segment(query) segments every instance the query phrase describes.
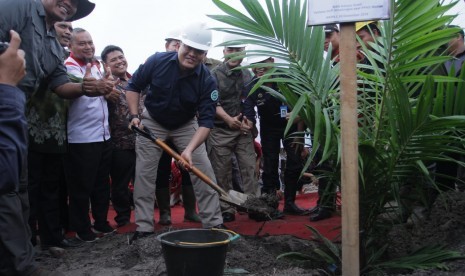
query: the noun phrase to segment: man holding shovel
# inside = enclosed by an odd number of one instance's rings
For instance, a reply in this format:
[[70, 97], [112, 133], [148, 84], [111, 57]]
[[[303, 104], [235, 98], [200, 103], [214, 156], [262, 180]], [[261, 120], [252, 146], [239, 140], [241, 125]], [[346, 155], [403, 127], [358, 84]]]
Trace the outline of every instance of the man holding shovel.
[[[182, 165], [188, 168], [193, 165], [212, 179], [215, 179], [211, 164], [206, 153], [204, 142], [208, 136], [213, 125], [213, 121], [215, 114], [215, 107], [218, 96], [217, 85], [202, 61], [211, 45], [212, 34], [204, 23], [193, 23], [184, 29], [181, 35], [181, 43], [178, 47], [178, 52], [167, 52], [154, 54], [135, 72], [127, 87], [127, 99], [130, 112], [130, 126], [143, 127], [148, 129], [162, 140], [171, 139], [187, 163]], [[134, 196], [135, 208], [135, 218], [137, 229], [131, 241], [153, 234], [154, 228], [154, 208], [156, 173], [162, 149], [146, 138], [138, 136], [136, 140], [136, 172]], [[199, 207], [199, 214], [204, 228], [224, 227], [219, 202], [219, 195], [192, 173], [191, 177]], [[150, 84], [145, 103], [145, 109], [140, 118], [138, 114], [139, 93]]]

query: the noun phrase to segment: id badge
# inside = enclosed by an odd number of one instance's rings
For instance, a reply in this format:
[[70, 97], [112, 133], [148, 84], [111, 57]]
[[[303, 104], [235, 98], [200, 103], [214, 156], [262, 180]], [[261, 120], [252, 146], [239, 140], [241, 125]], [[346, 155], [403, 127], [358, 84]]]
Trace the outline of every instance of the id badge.
[[280, 117], [282, 118], [286, 118], [287, 112], [288, 110], [286, 105], [281, 105], [280, 108]]

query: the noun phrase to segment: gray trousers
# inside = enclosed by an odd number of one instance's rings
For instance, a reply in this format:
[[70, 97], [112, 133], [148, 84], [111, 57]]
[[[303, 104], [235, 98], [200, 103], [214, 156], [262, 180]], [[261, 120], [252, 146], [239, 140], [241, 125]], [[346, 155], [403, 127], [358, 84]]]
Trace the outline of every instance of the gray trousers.
[[[147, 232], [154, 231], [154, 206], [157, 171], [159, 160], [162, 154], [162, 149], [147, 138], [138, 135], [136, 139], [136, 172], [134, 188], [135, 218], [137, 226], [137, 231], [142, 231]], [[197, 200], [199, 209], [199, 214], [204, 228], [210, 228], [223, 223], [220, 206], [218, 193], [193, 174], [191, 172], [190, 175]], [[168, 130], [159, 124], [151, 118], [147, 111], [143, 111], [141, 123], [148, 128], [159, 138], [164, 141], [170, 139], [180, 152], [184, 151], [198, 127], [197, 121], [193, 119], [184, 125], [174, 130]], [[205, 145], [201, 144], [192, 154], [192, 159], [193, 165], [213, 180], [216, 181], [210, 161], [207, 155]]]
[[[232, 162], [231, 157], [234, 152], [237, 159], [242, 180], [242, 188], [245, 194], [257, 196], [259, 191], [258, 182], [255, 178], [255, 164], [256, 156], [254, 148], [253, 139], [251, 133], [244, 134], [239, 130], [233, 130], [225, 128], [214, 128], [210, 133], [207, 144], [208, 148], [208, 152], [218, 184], [221, 187], [226, 191], [233, 189], [232, 178]], [[225, 203], [221, 203], [222, 212], [227, 212], [234, 213], [234, 209], [229, 205]]]

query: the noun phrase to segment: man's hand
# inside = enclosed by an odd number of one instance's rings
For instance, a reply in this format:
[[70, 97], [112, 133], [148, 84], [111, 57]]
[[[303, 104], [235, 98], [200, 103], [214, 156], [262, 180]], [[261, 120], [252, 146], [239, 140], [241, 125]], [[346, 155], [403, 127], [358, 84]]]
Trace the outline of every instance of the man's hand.
[[240, 128], [241, 132], [245, 135], [250, 132], [253, 127], [253, 122], [249, 120], [248, 120], [246, 116], [243, 116], [243, 117]]
[[188, 163], [185, 163], [180, 160], [178, 161], [178, 165], [184, 169], [188, 171], [190, 170], [192, 165], [193, 165], [192, 160], [192, 152], [186, 149], [186, 150], [181, 153], [181, 157], [183, 157], [183, 159]]
[[109, 68], [106, 69], [106, 73], [104, 78], [98, 80], [91, 75], [91, 70], [92, 66], [90, 62], [86, 66], [86, 71], [83, 80], [82, 86], [83, 92], [86, 96], [93, 97], [105, 95], [111, 93], [113, 90], [115, 83], [111, 74], [111, 69]]
[[26, 62], [24, 58], [25, 54], [24, 51], [19, 49], [19, 45], [21, 44], [21, 39], [18, 33], [12, 30], [10, 32], [11, 39], [8, 47], [3, 54], [0, 55], [0, 83], [7, 84], [12, 86], [16, 86], [26, 74]]
[[[294, 119], [292, 123], [293, 124], [297, 123], [301, 121], [301, 119], [299, 115], [297, 115]], [[286, 119], [288, 122], [292, 114], [292, 110], [291, 112], [286, 113]]]
[[234, 117], [229, 117], [227, 121], [226, 119], [226, 122], [228, 125], [230, 129], [234, 129], [237, 130], [241, 128], [242, 123], [241, 118], [242, 118], [242, 114], [240, 114]]
[[139, 118], [135, 118], [131, 119], [129, 124], [128, 127], [132, 132], [132, 127], [133, 125], [139, 128], [143, 128], [143, 124], [142, 126], [141, 122]]
[[120, 95], [122, 92], [114, 88], [115, 89], [112, 89], [111, 93], [110, 93], [106, 95], [105, 94], [105, 99], [106, 97], [107, 101], [109, 101], [113, 103], [117, 103], [119, 100]]

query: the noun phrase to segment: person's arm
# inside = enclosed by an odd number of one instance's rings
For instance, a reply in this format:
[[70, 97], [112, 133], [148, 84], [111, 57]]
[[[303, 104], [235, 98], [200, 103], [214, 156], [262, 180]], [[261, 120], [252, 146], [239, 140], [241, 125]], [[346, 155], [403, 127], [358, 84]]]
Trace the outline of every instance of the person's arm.
[[232, 129], [239, 129], [241, 128], [241, 124], [242, 114], [240, 114], [236, 115], [238, 116], [232, 117], [228, 114], [226, 112], [221, 105], [217, 105], [219, 106], [216, 106], [216, 117], [220, 118], [222, 120]]
[[214, 120], [218, 95], [216, 81], [210, 77], [203, 82], [204, 89], [201, 93], [201, 98], [200, 103], [198, 107], [198, 123], [199, 127], [196, 131], [189, 143], [185, 149], [180, 156], [184, 157], [188, 164], [181, 164], [184, 166], [192, 166], [192, 152], [201, 144], [207, 139], [211, 129], [214, 127]]
[[68, 99], [74, 99], [84, 95], [90, 97], [94, 97], [103, 96], [109, 93], [113, 90], [114, 86], [114, 82], [111, 76], [111, 72], [106, 74], [104, 78], [98, 80], [94, 77], [92, 77], [91, 72], [92, 65], [89, 62], [86, 66], [86, 70], [84, 76], [81, 72], [81, 69], [76, 66], [68, 65], [66, 67], [69, 74], [76, 77], [77, 79], [82, 78], [82, 83], [75, 83], [69, 82], [56, 87], [53, 90], [57, 95], [63, 98]]
[[74, 83], [70, 82], [64, 84], [57, 87], [53, 90], [59, 97], [66, 99], [74, 99], [83, 96], [84, 94], [82, 87], [82, 83]]
[[9, 193], [13, 191], [17, 191], [19, 184], [19, 179], [22, 169], [21, 167], [25, 160], [27, 151], [27, 127], [24, 112], [25, 94], [19, 89], [16, 86], [26, 74], [25, 67], [24, 51], [18, 49], [21, 42], [18, 32], [10, 31], [11, 38], [9, 46], [4, 53], [0, 55], [0, 115], [0, 138], [0, 150], [3, 154], [0, 154], [0, 175], [2, 176], [0, 180], [0, 194]]
[[133, 125], [137, 126], [135, 127], [140, 127], [140, 118], [138, 117], [139, 113], [138, 111], [139, 109], [140, 93], [138, 92], [127, 90], [126, 93], [126, 98], [128, 106], [130, 116], [133, 116], [129, 124], [129, 129]]

